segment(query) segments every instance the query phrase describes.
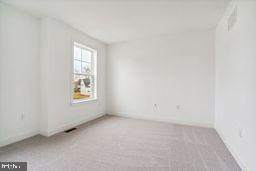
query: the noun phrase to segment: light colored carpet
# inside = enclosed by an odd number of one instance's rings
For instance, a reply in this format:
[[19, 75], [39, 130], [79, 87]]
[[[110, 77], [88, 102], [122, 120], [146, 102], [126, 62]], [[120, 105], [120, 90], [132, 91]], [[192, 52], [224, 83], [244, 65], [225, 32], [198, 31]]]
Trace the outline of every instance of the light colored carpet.
[[119, 117], [106, 116], [79, 126], [78, 130], [68, 133], [61, 133], [48, 138], [38, 136], [1, 148], [0, 149], [0, 161], [28, 161], [28, 170], [45, 171], [240, 171], [239, 167], [217, 134], [214, 129], [200, 128], [159, 122], [131, 119]]

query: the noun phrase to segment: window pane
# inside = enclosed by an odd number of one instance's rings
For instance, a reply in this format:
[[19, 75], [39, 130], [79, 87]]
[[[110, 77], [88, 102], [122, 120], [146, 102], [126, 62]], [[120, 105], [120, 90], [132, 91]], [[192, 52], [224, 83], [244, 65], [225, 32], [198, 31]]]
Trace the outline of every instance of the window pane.
[[87, 62], [91, 62], [91, 59], [92, 55], [91, 51], [85, 50], [87, 49], [82, 49], [82, 60]]
[[93, 78], [92, 76], [76, 75], [75, 73], [73, 83], [74, 90], [73, 91], [73, 100], [85, 100], [91, 98], [93, 98], [93, 93], [92, 88], [93, 82]]
[[74, 60], [74, 72], [77, 73], [81, 73], [81, 61]]
[[91, 63], [82, 62], [82, 73], [89, 74], [91, 74]]
[[74, 59], [81, 60], [81, 48], [80, 48], [76, 46], [74, 46]]

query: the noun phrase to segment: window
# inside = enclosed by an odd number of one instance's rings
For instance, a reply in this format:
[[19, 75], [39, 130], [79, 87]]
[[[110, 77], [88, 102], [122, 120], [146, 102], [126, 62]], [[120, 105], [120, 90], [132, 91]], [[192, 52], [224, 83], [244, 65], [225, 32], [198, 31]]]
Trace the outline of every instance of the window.
[[96, 50], [92, 49], [80, 44], [75, 42], [73, 46], [73, 66], [72, 95], [72, 102], [75, 103], [77, 102], [89, 100], [96, 99], [96, 76], [97, 78], [96, 72], [96, 68], [97, 54]]

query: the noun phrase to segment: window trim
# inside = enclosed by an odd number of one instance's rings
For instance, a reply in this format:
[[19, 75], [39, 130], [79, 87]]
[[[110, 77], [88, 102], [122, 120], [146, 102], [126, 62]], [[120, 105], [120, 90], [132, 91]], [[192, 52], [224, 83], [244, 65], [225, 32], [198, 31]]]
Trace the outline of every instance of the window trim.
[[[70, 87], [70, 99], [71, 105], [76, 104], [80, 104], [80, 103], [97, 101], [98, 99], [97, 93], [98, 89], [97, 83], [98, 81], [97, 73], [98, 67], [97, 59], [98, 57], [98, 53], [96, 49], [89, 47], [78, 41], [72, 40], [71, 43], [71, 62]], [[84, 75], [91, 76], [95, 79], [93, 79], [94, 86], [93, 97], [91, 98], [86, 99], [82, 100], [74, 100], [73, 97], [74, 86], [73, 85], [74, 76], [75, 74], [79, 74]], [[75, 73], [74, 70], [74, 60], [77, 60], [75, 59], [74, 58], [74, 46], [78, 46], [79, 47], [87, 50], [91, 52], [93, 56], [92, 57], [92, 62], [91, 62], [93, 66], [92, 65], [93, 70], [92, 74], [87, 74]], [[83, 59], [79, 60], [77, 61], [83, 61], [81, 60]]]

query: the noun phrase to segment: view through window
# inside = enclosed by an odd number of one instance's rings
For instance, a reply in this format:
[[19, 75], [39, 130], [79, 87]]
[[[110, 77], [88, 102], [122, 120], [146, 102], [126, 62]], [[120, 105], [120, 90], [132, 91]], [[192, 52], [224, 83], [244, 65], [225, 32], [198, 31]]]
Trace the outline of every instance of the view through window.
[[96, 80], [95, 82], [96, 74], [96, 55], [97, 55], [96, 51], [92, 49], [80, 44], [75, 42], [74, 44], [73, 55], [73, 69], [74, 67], [73, 74], [73, 88], [72, 92], [73, 96], [72, 98], [73, 102], [85, 101], [86, 100], [95, 99], [96, 97]]

